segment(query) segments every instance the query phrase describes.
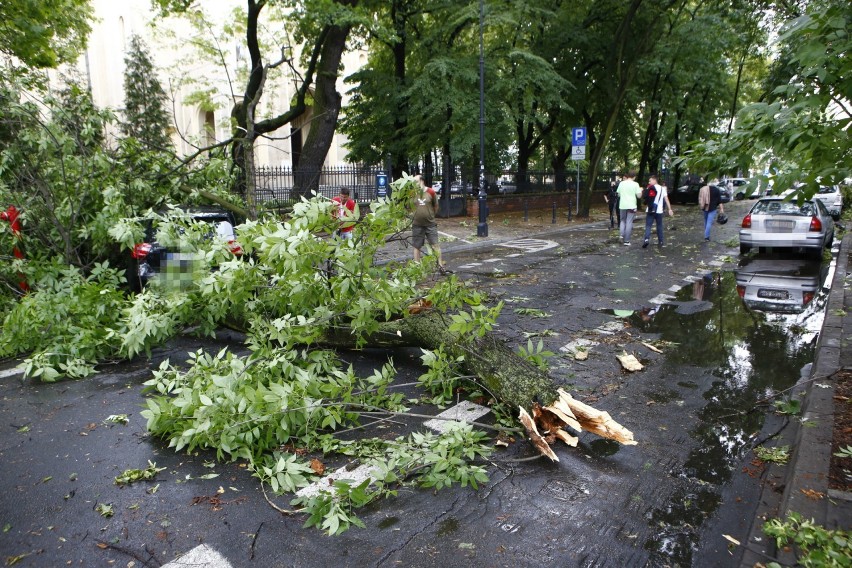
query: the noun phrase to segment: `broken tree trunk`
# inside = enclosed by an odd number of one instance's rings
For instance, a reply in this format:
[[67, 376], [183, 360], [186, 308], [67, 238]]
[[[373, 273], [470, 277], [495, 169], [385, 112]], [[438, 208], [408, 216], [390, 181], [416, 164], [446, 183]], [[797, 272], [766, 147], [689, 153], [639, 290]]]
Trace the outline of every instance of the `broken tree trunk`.
[[[450, 320], [446, 315], [432, 309], [401, 319], [383, 323], [378, 331], [367, 337], [367, 344], [376, 347], [391, 347], [412, 346], [433, 350], [441, 347], [453, 357], [463, 356], [468, 374], [479, 376], [481, 383], [497, 400], [531, 409], [536, 400], [546, 406], [558, 398], [556, 388], [550, 375], [514, 352], [505, 342], [491, 334], [470, 341], [449, 330]], [[354, 338], [347, 327], [333, 329], [327, 336], [326, 344], [337, 347], [354, 347]]]

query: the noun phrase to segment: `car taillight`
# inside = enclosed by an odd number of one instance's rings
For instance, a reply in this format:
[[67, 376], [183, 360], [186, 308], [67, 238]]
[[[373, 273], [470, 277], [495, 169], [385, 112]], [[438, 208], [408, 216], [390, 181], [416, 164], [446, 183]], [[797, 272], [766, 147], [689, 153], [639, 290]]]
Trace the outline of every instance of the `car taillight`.
[[751, 214], [747, 214], [744, 218], [741, 224], [742, 228], [751, 228]]
[[813, 231], [818, 232], [822, 230], [822, 225], [821, 221], [815, 216], [812, 216], [810, 224], [809, 231]]
[[135, 245], [131, 252], [131, 256], [136, 259], [144, 259], [149, 254], [152, 249], [152, 245], [149, 243], [140, 243]]
[[235, 240], [231, 239], [231, 240], [227, 241], [231, 251], [234, 255], [241, 256], [243, 253], [242, 249], [239, 243]]
[[736, 288], [738, 295], [742, 298], [744, 298], [746, 289], [745, 286], [739, 285], [737, 285]]
[[803, 292], [803, 304], [808, 304], [814, 297], [814, 292]]

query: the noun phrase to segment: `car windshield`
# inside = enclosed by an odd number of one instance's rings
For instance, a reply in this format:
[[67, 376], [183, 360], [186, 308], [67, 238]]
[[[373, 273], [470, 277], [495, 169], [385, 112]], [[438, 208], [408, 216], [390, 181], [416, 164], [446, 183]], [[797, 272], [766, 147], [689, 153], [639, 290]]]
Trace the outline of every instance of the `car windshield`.
[[806, 202], [800, 206], [793, 202], [778, 200], [772, 200], [768, 201], [759, 201], [752, 210], [752, 214], [775, 215], [785, 215], [810, 216], [815, 213], [813, 204], [810, 202]]

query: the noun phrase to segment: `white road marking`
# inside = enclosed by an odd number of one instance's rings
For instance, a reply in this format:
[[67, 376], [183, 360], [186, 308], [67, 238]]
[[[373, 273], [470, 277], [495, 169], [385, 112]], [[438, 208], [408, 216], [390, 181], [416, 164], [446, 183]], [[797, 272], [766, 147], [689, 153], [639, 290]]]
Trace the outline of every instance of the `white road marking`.
[[499, 243], [498, 246], [509, 248], [514, 248], [523, 250], [528, 253], [540, 252], [552, 248], [559, 247], [558, 243], [553, 241], [540, 239], [518, 239], [503, 243]]
[[358, 485], [367, 479], [373, 479], [377, 477], [374, 473], [376, 470], [371, 466], [363, 464], [349, 471], [346, 466], [340, 468], [328, 475], [296, 492], [296, 496], [301, 497], [312, 497], [317, 495], [324, 490], [331, 490], [331, 481], [344, 480], [348, 480], [352, 481], [354, 485]]
[[624, 327], [624, 323], [617, 321], [610, 321], [594, 329], [593, 331], [599, 334], [606, 335], [611, 335], [622, 330]]
[[660, 294], [649, 300], [650, 303], [659, 305], [666, 304], [676, 299], [676, 298], [670, 295]]
[[23, 366], [19, 366], [11, 368], [10, 369], [0, 370], [0, 379], [12, 376], [23, 374], [24, 370]]
[[484, 260], [485, 263], [494, 263], [499, 262], [503, 259], [495, 258], [492, 258]]
[[588, 339], [582, 338], [578, 338], [561, 347], [560, 346], [560, 351], [565, 352], [571, 354], [575, 353], [579, 350], [587, 350], [592, 347], [599, 345], [599, 343]]
[[444, 236], [449, 237], [453, 240], [458, 240], [467, 244], [472, 244], [472, 242], [453, 235], [439, 231], [438, 234]]
[[[323, 491], [330, 490], [332, 480], [349, 480], [357, 485], [368, 479], [377, 479], [377, 470], [369, 465], [363, 464], [349, 471], [346, 466], [340, 468], [328, 475], [296, 492], [297, 497], [312, 497]], [[440, 419], [432, 419], [424, 423], [425, 426], [442, 433], [448, 430], [453, 421], [472, 422], [490, 412], [489, 408], [467, 401], [461, 401], [460, 403], [437, 415]]]
[[438, 419], [433, 419], [424, 423], [425, 426], [442, 433], [447, 431], [453, 423], [452, 421], [472, 422], [490, 412], [489, 408], [465, 400], [437, 415]]
[[514, 258], [523, 256], [523, 254], [519, 253], [515, 253], [507, 255], [508, 258]]
[[677, 293], [682, 287], [683, 286], [673, 285], [668, 290], [668, 291]]
[[162, 568], [184, 568], [189, 567], [200, 568], [232, 568], [232, 566], [221, 554], [204, 543], [188, 552], [179, 558], [162, 566]]
[[724, 262], [721, 260], [713, 260], [715, 261], [710, 261], [709, 264], [711, 266], [720, 267], [724, 265]]

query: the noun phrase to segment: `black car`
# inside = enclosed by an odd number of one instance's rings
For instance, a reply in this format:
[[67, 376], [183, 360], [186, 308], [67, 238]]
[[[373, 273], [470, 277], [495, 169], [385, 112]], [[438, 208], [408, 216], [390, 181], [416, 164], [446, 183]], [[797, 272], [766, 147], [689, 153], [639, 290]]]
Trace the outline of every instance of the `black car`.
[[[139, 291], [156, 277], [166, 280], [171, 284], [177, 284], [181, 287], [191, 280], [195, 267], [199, 264], [197, 252], [190, 250], [181, 250], [181, 247], [166, 247], [157, 241], [158, 230], [151, 221], [147, 221], [143, 242], [136, 244], [131, 252], [131, 268], [128, 272], [128, 279], [132, 290]], [[242, 254], [242, 250], [235, 237], [235, 227], [237, 223], [234, 216], [229, 210], [210, 208], [194, 208], [185, 210], [192, 222], [201, 222], [209, 225], [209, 230], [201, 236], [206, 239], [222, 238], [228, 245], [231, 253], [238, 256]]]
[[[684, 204], [697, 204], [700, 188], [706, 184], [700, 183], [692, 183], [678, 187], [675, 191], [670, 193], [670, 199], [673, 203]], [[731, 200], [731, 196], [727, 189], [720, 185], [714, 185], [719, 189], [722, 203], [726, 203]]]

